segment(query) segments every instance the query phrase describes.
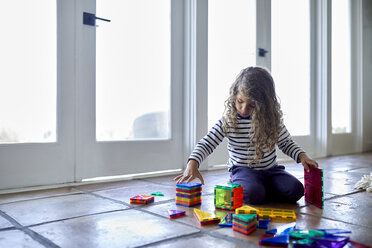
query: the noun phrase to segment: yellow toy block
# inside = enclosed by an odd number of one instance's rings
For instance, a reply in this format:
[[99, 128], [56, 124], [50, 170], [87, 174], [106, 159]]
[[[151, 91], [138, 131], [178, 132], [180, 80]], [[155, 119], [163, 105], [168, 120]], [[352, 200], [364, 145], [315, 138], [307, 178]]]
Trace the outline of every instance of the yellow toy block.
[[296, 215], [294, 211], [295, 210], [281, 209], [262, 208], [257, 208], [259, 212], [259, 217], [262, 218], [269, 218], [275, 221], [275, 220], [280, 221], [280, 220], [287, 221], [295, 221], [296, 219]]
[[246, 205], [245, 205], [241, 207], [236, 209], [235, 212], [235, 214], [254, 214], [259, 215], [259, 210], [250, 206]]
[[194, 214], [197, 219], [202, 223], [203, 222], [220, 221], [220, 217], [218, 216], [212, 216], [212, 214], [198, 209], [196, 208], [194, 208]]
[[254, 208], [250, 206], [246, 205], [236, 209], [235, 212], [237, 214], [256, 214], [262, 219], [270, 219], [274, 221], [295, 221], [296, 219], [296, 215], [294, 211], [294, 210], [283, 209], [263, 208]]

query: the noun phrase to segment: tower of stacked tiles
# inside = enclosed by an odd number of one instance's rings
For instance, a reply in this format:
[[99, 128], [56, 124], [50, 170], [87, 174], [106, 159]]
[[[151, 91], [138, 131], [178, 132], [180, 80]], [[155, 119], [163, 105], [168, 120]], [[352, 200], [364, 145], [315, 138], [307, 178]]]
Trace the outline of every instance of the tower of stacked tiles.
[[189, 183], [185, 183], [177, 184], [176, 187], [176, 204], [179, 205], [188, 206], [188, 207], [197, 205], [201, 204], [202, 198], [202, 184], [198, 183], [194, 183], [193, 182]]
[[257, 229], [257, 215], [255, 214], [233, 214], [233, 224], [232, 226], [234, 231], [237, 231], [244, 234], [249, 235], [249, 234]]
[[214, 192], [214, 202], [215, 208], [230, 210], [234, 210], [239, 207], [243, 206], [243, 187], [241, 184], [227, 183], [225, 184], [221, 184], [215, 185]]

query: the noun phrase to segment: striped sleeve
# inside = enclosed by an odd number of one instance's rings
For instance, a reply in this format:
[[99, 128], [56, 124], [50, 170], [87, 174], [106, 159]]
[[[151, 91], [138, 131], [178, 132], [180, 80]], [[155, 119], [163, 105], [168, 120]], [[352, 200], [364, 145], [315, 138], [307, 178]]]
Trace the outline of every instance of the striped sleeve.
[[202, 139], [198, 142], [190, 156], [188, 160], [192, 159], [197, 161], [198, 162], [198, 166], [212, 153], [223, 140], [225, 136], [225, 134], [222, 127], [223, 124], [221, 119], [216, 123]]
[[299, 154], [304, 152], [304, 150], [298, 145], [294, 142], [290, 134], [286, 128], [284, 124], [282, 124], [282, 128], [278, 138], [278, 143], [277, 143], [280, 150], [285, 154], [293, 159], [298, 163], [300, 162], [299, 159]]

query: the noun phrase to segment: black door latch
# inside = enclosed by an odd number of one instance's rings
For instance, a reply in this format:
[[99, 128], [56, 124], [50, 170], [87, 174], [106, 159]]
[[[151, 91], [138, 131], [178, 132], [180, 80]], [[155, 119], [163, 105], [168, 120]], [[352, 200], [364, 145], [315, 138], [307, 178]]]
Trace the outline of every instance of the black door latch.
[[111, 22], [111, 20], [106, 19], [98, 17], [95, 16], [95, 14], [84, 12], [83, 13], [83, 24], [92, 26], [96, 26], [96, 19], [108, 22]]

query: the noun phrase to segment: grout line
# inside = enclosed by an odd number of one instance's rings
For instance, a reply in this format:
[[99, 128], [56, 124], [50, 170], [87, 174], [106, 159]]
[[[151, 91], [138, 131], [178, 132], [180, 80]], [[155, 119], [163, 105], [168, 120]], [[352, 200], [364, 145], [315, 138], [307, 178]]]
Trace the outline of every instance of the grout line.
[[196, 232], [198, 233], [193, 233], [179, 236], [166, 239], [164, 239], [150, 243], [145, 245], [137, 246], [138, 247], [151, 247], [155, 245], [161, 244], [170, 241], [175, 241], [179, 239], [188, 238], [196, 237], [198, 236], [202, 236], [202, 232]]
[[30, 201], [36, 200], [40, 200], [52, 198], [62, 197], [66, 196], [75, 195], [81, 194], [81, 192], [77, 192], [75, 193], [64, 194], [54, 195], [46, 196], [33, 198], [27, 199], [25, 199], [13, 201], [2, 203], [0, 203], [0, 206], [6, 205], [14, 203], [18, 203]]
[[32, 230], [27, 227], [25, 227], [4, 212], [0, 210], [0, 216], [1, 216], [10, 222], [16, 229], [21, 231], [23, 232], [42, 245], [49, 248], [60, 248], [59, 246], [54, 243], [50, 240], [36, 232]]
[[42, 222], [43, 223], [32, 224], [27, 226], [28, 228], [33, 227], [35, 227], [43, 225], [49, 224], [66, 221], [75, 219], [87, 217], [92, 216], [100, 215], [104, 214], [111, 213], [119, 212], [128, 210], [130, 209], [116, 209], [118, 210], [113, 210], [101, 212], [94, 213], [81, 215], [75, 216], [59, 219], [54, 220], [50, 221]]

